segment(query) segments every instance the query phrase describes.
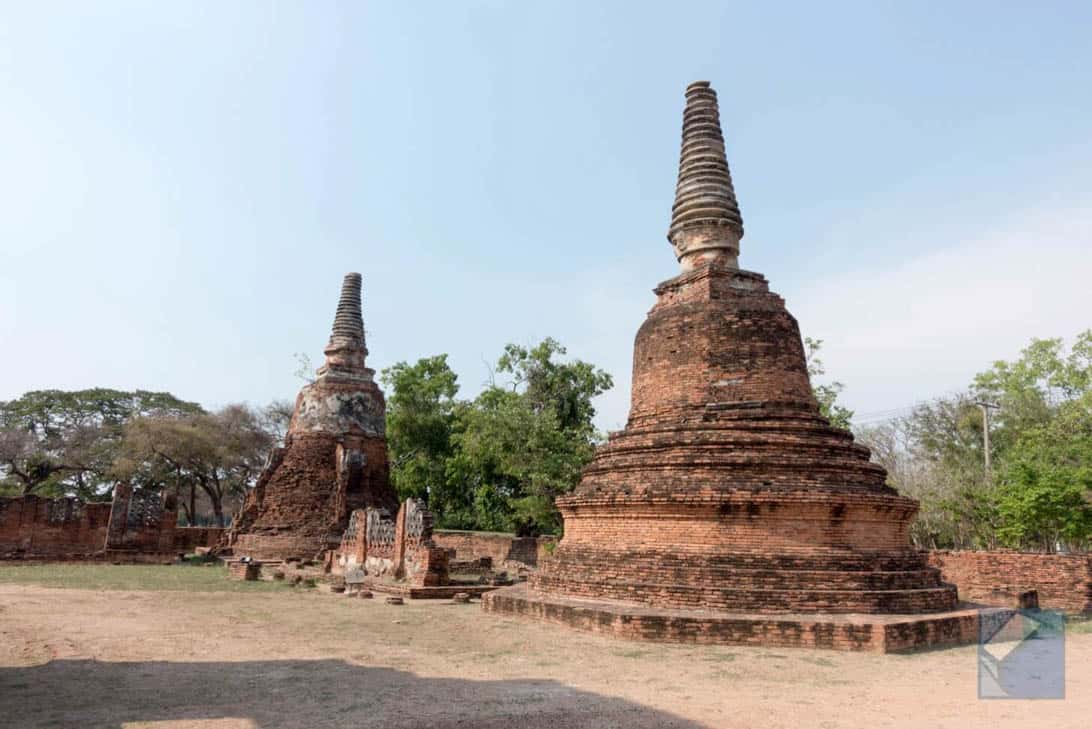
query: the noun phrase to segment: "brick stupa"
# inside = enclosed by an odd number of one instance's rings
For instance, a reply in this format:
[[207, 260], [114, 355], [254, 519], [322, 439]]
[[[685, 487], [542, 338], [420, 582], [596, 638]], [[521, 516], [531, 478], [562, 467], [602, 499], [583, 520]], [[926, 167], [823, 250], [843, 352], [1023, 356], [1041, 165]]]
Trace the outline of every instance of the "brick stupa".
[[353, 510], [373, 507], [398, 512], [398, 500], [390, 483], [385, 427], [385, 399], [366, 363], [367, 350], [361, 311], [361, 275], [352, 272], [345, 277], [329, 343], [325, 349], [325, 364], [316, 371], [316, 380], [299, 391], [283, 448], [277, 448], [236, 518], [225, 542], [235, 556], [249, 556], [262, 560], [275, 560], [293, 556], [310, 559], [338, 546]]
[[885, 472], [849, 432], [832, 427], [820, 412], [810, 384], [798, 324], [763, 276], [737, 267], [743, 224], [725, 154], [716, 94], [705, 81], [687, 87], [678, 183], [668, 237], [682, 272], [654, 289], [658, 299], [636, 337], [628, 425], [600, 448], [574, 493], [556, 500], [564, 518], [564, 539], [528, 584], [490, 594], [483, 603], [485, 610], [538, 617], [587, 629], [647, 639], [813, 646], [887, 650], [966, 640], [973, 626], [966, 615], [952, 614], [957, 595], [911, 546], [908, 533], [919, 504], [887, 487]]

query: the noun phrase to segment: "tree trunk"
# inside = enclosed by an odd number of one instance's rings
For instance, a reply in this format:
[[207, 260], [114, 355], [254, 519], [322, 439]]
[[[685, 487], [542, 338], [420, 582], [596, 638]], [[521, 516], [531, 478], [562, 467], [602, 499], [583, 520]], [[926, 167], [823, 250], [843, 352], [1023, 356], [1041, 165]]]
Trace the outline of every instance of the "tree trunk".
[[196, 519], [196, 484], [192, 479], [190, 483], [189, 506], [189, 510], [191, 514], [190, 526], [197, 526]]
[[212, 498], [212, 504], [215, 518], [218, 526], [222, 528], [225, 526], [225, 521], [223, 512], [222, 499], [218, 493], [216, 496]]

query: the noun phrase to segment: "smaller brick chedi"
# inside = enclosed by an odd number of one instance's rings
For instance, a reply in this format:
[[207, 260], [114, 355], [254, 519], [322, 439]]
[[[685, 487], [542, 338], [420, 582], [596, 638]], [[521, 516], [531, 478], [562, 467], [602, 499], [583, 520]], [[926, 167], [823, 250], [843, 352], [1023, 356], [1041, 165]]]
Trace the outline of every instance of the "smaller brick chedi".
[[254, 489], [249, 493], [225, 540], [235, 555], [272, 560], [295, 556], [311, 558], [338, 546], [354, 509], [379, 508], [397, 513], [399, 501], [390, 483], [385, 428], [385, 399], [366, 363], [367, 350], [361, 310], [361, 275], [352, 272], [345, 277], [323, 366], [317, 370], [315, 381], [303, 387], [298, 396], [283, 447], [275, 450]]
[[[832, 427], [820, 412], [810, 384], [798, 324], [762, 275], [737, 267], [744, 228], [725, 154], [716, 94], [704, 80], [687, 87], [679, 172], [668, 237], [682, 271], [656, 288], [657, 301], [635, 337], [631, 405], [627, 426], [600, 448], [574, 493], [556, 500], [564, 519], [564, 539], [526, 585], [486, 596], [485, 609], [553, 618], [598, 630], [615, 614], [622, 633], [643, 619], [645, 637], [656, 636], [648, 610], [764, 614], [915, 614], [951, 611], [957, 594], [910, 544], [908, 530], [919, 504], [887, 487], [885, 472], [849, 432]], [[637, 606], [628, 615], [619, 610], [586, 620], [578, 616], [596, 601]], [[814, 637], [781, 644], [824, 643]], [[708, 624], [695, 619], [685, 631]], [[658, 624], [666, 631], [672, 622], [663, 618]]]

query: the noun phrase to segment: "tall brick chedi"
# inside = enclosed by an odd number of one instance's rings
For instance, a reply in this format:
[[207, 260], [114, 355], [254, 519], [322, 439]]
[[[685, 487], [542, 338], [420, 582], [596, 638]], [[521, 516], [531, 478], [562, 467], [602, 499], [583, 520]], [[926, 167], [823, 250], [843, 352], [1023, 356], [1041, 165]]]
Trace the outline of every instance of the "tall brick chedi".
[[754, 613], [929, 613], [953, 609], [957, 595], [909, 544], [908, 527], [919, 506], [885, 485], [885, 472], [849, 432], [833, 428], [821, 414], [810, 385], [798, 324], [763, 276], [737, 267], [743, 224], [725, 154], [716, 95], [707, 82], [695, 82], [687, 88], [679, 175], [668, 237], [682, 271], [654, 289], [658, 299], [635, 338], [631, 411], [625, 431], [613, 434], [586, 469], [577, 491], [556, 501], [564, 517], [564, 539], [531, 581], [531, 591], [540, 595], [635, 603], [652, 608], [699, 609]]
[[300, 390], [283, 447], [275, 450], [254, 489], [250, 492], [226, 540], [233, 553], [263, 559], [280, 559], [290, 556], [311, 557], [338, 546], [352, 510], [372, 507], [398, 511], [398, 500], [390, 483], [385, 428], [385, 399], [365, 361], [368, 354], [361, 311], [361, 275], [353, 272], [345, 276], [323, 367], [318, 368], [316, 380]]

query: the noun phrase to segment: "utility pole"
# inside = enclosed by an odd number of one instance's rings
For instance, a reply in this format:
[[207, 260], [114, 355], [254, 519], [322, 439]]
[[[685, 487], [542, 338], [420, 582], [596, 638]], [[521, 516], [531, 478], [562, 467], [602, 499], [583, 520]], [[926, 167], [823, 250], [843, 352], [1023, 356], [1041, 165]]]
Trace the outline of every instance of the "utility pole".
[[982, 401], [977, 401], [976, 404], [982, 409], [983, 417], [983, 432], [984, 454], [985, 472], [987, 481], [991, 480], [992, 469], [991, 462], [990, 439], [990, 410], [999, 408], [999, 404]]

